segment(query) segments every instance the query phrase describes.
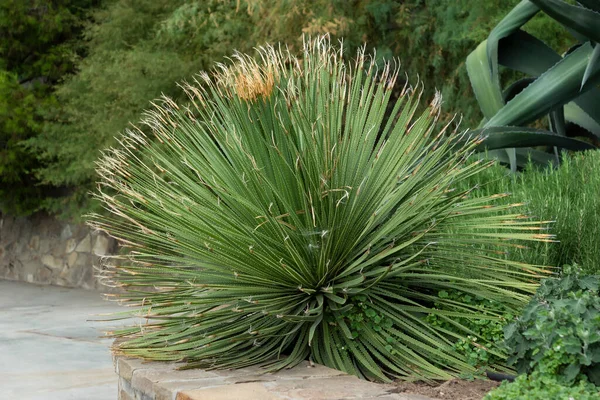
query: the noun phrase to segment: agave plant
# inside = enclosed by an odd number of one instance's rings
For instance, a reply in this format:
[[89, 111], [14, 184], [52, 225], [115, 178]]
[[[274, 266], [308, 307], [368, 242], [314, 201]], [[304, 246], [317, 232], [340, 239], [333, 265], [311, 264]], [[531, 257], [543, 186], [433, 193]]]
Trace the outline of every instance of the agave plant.
[[[468, 191], [453, 191], [453, 185], [485, 168], [489, 163], [464, 164], [482, 139], [465, 140], [464, 134], [435, 129], [441, 99], [437, 96], [423, 113], [418, 114], [419, 92], [408, 85], [397, 86], [399, 68], [393, 61], [380, 68], [361, 50], [352, 65], [342, 60], [342, 49], [332, 46], [326, 37], [306, 42], [301, 58], [269, 46], [258, 49], [258, 58], [236, 53], [232, 62], [181, 86], [189, 97], [189, 105], [179, 105], [166, 97], [155, 104], [142, 121], [144, 128], [125, 131], [118, 147], [108, 150], [97, 165], [101, 178], [99, 197], [110, 214], [91, 216], [91, 225], [116, 237], [125, 248], [118, 266], [110, 269], [110, 279], [127, 291], [119, 299], [135, 308], [133, 313], [147, 322], [113, 333], [122, 338], [114, 351], [154, 360], [187, 362], [189, 367], [226, 368], [259, 365], [275, 370], [293, 366], [306, 359], [373, 380], [388, 380], [394, 377], [448, 378], [473, 369], [451, 347], [465, 335], [430, 325], [424, 317], [496, 319], [495, 313], [437, 297], [438, 291], [452, 289], [500, 301], [512, 308], [521, 307], [535, 289], [541, 268], [505, 260], [503, 252], [521, 240], [549, 240], [549, 235], [538, 233], [537, 223], [516, 212], [500, 216], [496, 207], [488, 204], [501, 195], [471, 199]], [[399, 98], [387, 107], [394, 92]], [[433, 302], [445, 304], [436, 310]]]
[[[513, 170], [531, 160], [536, 163], [543, 164], [556, 161], [557, 148], [580, 150], [595, 148], [595, 144], [573, 138], [586, 131], [597, 145], [600, 134], [600, 90], [597, 86], [600, 81], [600, 16], [600, 0], [581, 0], [574, 5], [561, 0], [523, 0], [493, 29], [487, 40], [483, 41], [467, 58], [467, 71], [484, 118], [479, 128], [488, 135], [481, 148], [492, 150], [489, 154], [510, 164]], [[567, 28], [579, 42], [562, 56], [538, 39], [521, 29], [532, 17], [542, 11]], [[500, 84], [499, 71], [501, 66], [523, 73], [525, 77], [504, 88]], [[548, 129], [527, 128], [526, 125], [544, 116], [548, 116]], [[555, 155], [534, 149], [529, 146], [555, 146]]]

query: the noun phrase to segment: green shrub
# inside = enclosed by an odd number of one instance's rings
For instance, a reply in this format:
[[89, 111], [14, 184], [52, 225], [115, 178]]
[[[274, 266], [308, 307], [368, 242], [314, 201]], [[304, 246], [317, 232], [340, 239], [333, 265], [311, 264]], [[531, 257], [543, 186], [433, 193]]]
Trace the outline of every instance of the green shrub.
[[35, 156], [27, 152], [21, 142], [32, 135], [39, 129], [40, 119], [35, 110], [42, 101], [40, 95], [34, 91], [23, 88], [19, 85], [16, 75], [0, 70], [0, 212], [16, 214], [28, 214], [36, 210], [47, 194], [40, 185], [32, 170], [41, 166]]
[[[460, 0], [449, 3], [444, 0], [356, 0], [255, 0], [237, 1], [205, 0], [200, 2], [187, 0], [110, 0], [93, 15], [95, 23], [89, 26], [85, 34], [87, 57], [77, 63], [78, 73], [63, 82], [57, 91], [58, 105], [49, 114], [41, 133], [27, 141], [28, 146], [44, 164], [36, 169], [36, 174], [43, 183], [72, 188], [65, 198], [44, 203], [44, 207], [56, 213], [79, 214], [81, 209], [89, 209], [85, 196], [93, 187], [97, 177], [94, 171], [94, 162], [102, 149], [115, 144], [115, 135], [126, 128], [129, 121], [134, 120], [152, 99], [164, 94], [183, 102], [185, 97], [173, 82], [191, 78], [199, 70], [204, 70], [235, 50], [248, 53], [256, 44], [283, 42], [297, 55], [302, 50], [302, 35], [329, 33], [333, 40], [343, 39], [351, 54], [367, 41], [369, 50], [377, 49], [377, 58], [398, 56], [410, 76], [419, 76], [427, 85], [425, 96], [432, 97], [436, 87], [443, 92], [445, 100], [442, 112], [448, 116], [460, 111], [469, 126], [475, 126], [481, 115], [471, 91], [463, 61], [469, 52], [519, 0], [477, 2]], [[567, 49], [572, 39], [561, 28], [544, 15], [533, 19], [524, 28], [539, 36], [559, 52]]]
[[[494, 300], [512, 311], [521, 307], [535, 288], [540, 268], [496, 258], [495, 254], [511, 240], [549, 240], [548, 235], [518, 229], [530, 226], [521, 217], [497, 219], [491, 198], [468, 200], [464, 191], [452, 191], [455, 184], [489, 164], [464, 164], [477, 142], [454, 146], [463, 136], [447, 133], [447, 140], [437, 141], [446, 133], [434, 129], [441, 99], [437, 96], [423, 113], [417, 113], [419, 91], [405, 85], [397, 102], [389, 103], [400, 71], [390, 63], [379, 69], [362, 53], [349, 65], [324, 37], [305, 44], [302, 59], [267, 46], [259, 51], [260, 64], [246, 55], [235, 55], [235, 62], [210, 74], [202, 73], [193, 85], [183, 85], [193, 107], [181, 106], [166, 97], [145, 114], [144, 124], [149, 133], [132, 127], [99, 162], [100, 198], [112, 215], [91, 215], [91, 226], [107, 232], [130, 248], [119, 266], [109, 269], [109, 278], [128, 291], [121, 300], [135, 306], [148, 323], [115, 333], [125, 338], [116, 352], [158, 360], [186, 361], [191, 367], [239, 367], [256, 364], [275, 369], [293, 366], [305, 358], [370, 379], [381, 380], [411, 375], [425, 379], [447, 378], [476, 370], [451, 346], [462, 336], [452, 335], [422, 318], [430, 313], [454, 318], [479, 319], [495, 319], [496, 311], [438, 297], [439, 291], [454, 289], [469, 295]], [[486, 243], [492, 251], [470, 249], [472, 243]], [[507, 219], [514, 225], [499, 235], [492, 231], [505, 226]]]
[[530, 302], [525, 308], [522, 315], [514, 322], [505, 327], [505, 342], [511, 356], [508, 363], [516, 363], [518, 373], [527, 373], [537, 371], [544, 375], [553, 376], [558, 380], [569, 385], [585, 376], [596, 385], [600, 385], [600, 301], [598, 294], [600, 276], [581, 276], [577, 274], [567, 274], [558, 279], [545, 279]]
[[600, 223], [600, 180], [597, 173], [600, 168], [600, 152], [590, 151], [563, 157], [563, 163], [557, 168], [541, 168], [530, 165], [522, 172], [513, 177], [508, 176], [506, 169], [499, 166], [492, 167], [458, 185], [462, 189], [478, 187], [472, 194], [476, 196], [485, 196], [495, 193], [511, 193], [508, 197], [498, 200], [505, 203], [523, 203], [527, 214], [544, 221], [554, 221], [546, 225], [550, 232], [556, 235], [557, 243], [536, 243], [526, 244], [531, 248], [523, 249], [515, 248], [511, 250], [511, 258], [520, 260], [527, 263], [557, 267], [575, 264], [582, 266], [584, 274], [600, 274], [600, 246], [598, 246], [598, 227]]
[[[53, 91], [55, 85], [74, 70], [74, 61], [81, 53], [82, 42], [74, 40], [81, 32], [86, 12], [96, 4], [97, 0], [61, 0], [57, 1], [39, 0], [3, 0], [0, 4], [0, 76], [0, 212], [21, 215], [30, 214], [43, 208], [46, 200], [63, 194], [64, 181], [57, 186], [41, 181], [37, 172], [47, 166], [46, 161], [42, 155], [46, 150], [31, 153], [25, 146], [26, 141], [36, 137], [43, 131], [48, 110], [58, 106]], [[70, 139], [63, 137], [61, 146], [71, 143]]]
[[600, 389], [592, 384], [583, 380], [571, 386], [558, 381], [555, 377], [536, 372], [529, 375], [520, 375], [513, 383], [504, 382], [497, 388], [486, 395], [483, 400], [552, 400], [594, 400], [600, 398]]

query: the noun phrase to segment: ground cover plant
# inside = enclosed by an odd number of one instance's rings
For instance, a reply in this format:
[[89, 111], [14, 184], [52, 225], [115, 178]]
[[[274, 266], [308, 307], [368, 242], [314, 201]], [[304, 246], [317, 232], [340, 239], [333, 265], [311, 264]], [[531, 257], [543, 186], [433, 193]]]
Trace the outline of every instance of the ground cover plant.
[[514, 382], [510, 383], [508, 381], [504, 382], [496, 389], [488, 393], [483, 400], [513, 400], [517, 399], [538, 400], [558, 399], [589, 400], [599, 399], [600, 392], [596, 386], [588, 382], [580, 381], [574, 385], [567, 385], [561, 382], [551, 375], [544, 374], [538, 372], [528, 375], [519, 375]]
[[544, 279], [534, 296], [518, 318], [504, 328], [506, 349], [511, 356], [507, 362], [516, 365], [519, 376], [514, 383], [506, 382], [486, 396], [485, 400], [515, 399], [519, 398], [538, 399], [570, 398], [575, 399], [594, 399], [600, 397], [600, 352], [600, 334], [597, 329], [600, 324], [600, 300], [598, 296], [598, 290], [600, 286], [600, 275], [582, 275], [579, 266], [565, 266], [562, 276], [555, 278]]
[[[457, 290], [467, 295], [493, 300], [514, 311], [525, 305], [544, 270], [523, 263], [508, 261], [500, 254], [517, 240], [550, 240], [550, 235], [539, 232], [540, 223], [529, 219], [516, 209], [518, 204], [491, 205], [502, 195], [468, 198], [469, 190], [455, 190], [455, 184], [488, 167], [489, 163], [465, 163], [481, 140], [435, 127], [441, 100], [437, 95], [423, 113], [417, 113], [420, 89], [397, 83], [400, 68], [393, 62], [380, 67], [361, 50], [352, 63], [345, 62], [341, 52], [324, 37], [306, 43], [300, 59], [281, 48], [260, 47], [256, 59], [237, 53], [232, 62], [183, 85], [191, 106], [181, 106], [168, 98], [157, 101], [142, 121], [143, 129], [130, 128], [98, 163], [100, 190], [97, 195], [111, 214], [90, 216], [91, 226], [109, 233], [127, 247], [117, 266], [110, 269], [108, 278], [128, 291], [119, 297], [147, 322], [113, 333], [122, 338], [115, 352], [162, 361], [185, 361], [189, 367], [222, 368], [261, 365], [271, 370], [292, 367], [305, 358], [364, 378], [385, 381], [395, 377], [445, 379], [475, 370], [452, 345], [468, 335], [460, 319], [498, 320], [498, 311], [438, 296], [441, 291]], [[458, 334], [428, 321], [427, 314], [457, 319]], [[398, 101], [389, 102], [396, 89]]]
[[600, 386], [600, 333], [597, 329], [600, 325], [600, 299], [598, 295], [600, 284], [600, 275], [580, 275], [576, 272], [568, 272], [559, 279], [553, 278], [544, 280], [536, 293], [519, 318], [505, 327], [505, 343], [511, 355], [509, 363], [516, 364], [518, 373], [537, 371], [543, 374], [556, 377], [558, 381], [571, 385], [582, 379]]
[[[463, 356], [464, 360], [476, 369], [476, 373], [467, 374], [462, 378], [472, 378], [476, 376], [483, 376], [491, 368], [507, 372], [511, 370], [504, 367], [507, 356], [504, 341], [503, 327], [514, 318], [514, 309], [506, 306], [498, 301], [475, 296], [455, 290], [441, 290], [438, 294], [438, 298], [452, 300], [454, 304], [466, 305], [480, 309], [484, 312], [495, 311], [499, 317], [493, 320], [477, 318], [459, 318], [433, 314], [427, 315], [427, 322], [451, 332], [467, 335], [455, 341], [453, 346], [456, 351]], [[435, 302], [434, 307], [441, 309], [448, 309], [448, 304]]]

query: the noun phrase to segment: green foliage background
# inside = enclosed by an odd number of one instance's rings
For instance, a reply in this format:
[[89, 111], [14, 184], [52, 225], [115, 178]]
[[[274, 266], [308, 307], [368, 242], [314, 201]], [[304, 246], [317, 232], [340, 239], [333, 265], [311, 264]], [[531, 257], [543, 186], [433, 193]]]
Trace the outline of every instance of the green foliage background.
[[38, 154], [27, 150], [23, 142], [42, 133], [46, 119], [45, 113], [51, 108], [58, 107], [52, 90], [65, 75], [74, 72], [76, 59], [84, 54], [83, 43], [78, 39], [82, 29], [86, 11], [98, 3], [94, 0], [0, 0], [0, 206], [0, 210], [18, 214], [27, 214], [40, 208], [46, 197], [59, 195], [59, 188], [43, 184], [36, 176], [35, 170], [45, 167]]
[[[116, 136], [147, 107], [150, 100], [164, 94], [181, 100], [182, 94], [174, 82], [190, 78], [197, 72], [208, 69], [236, 50], [246, 52], [263, 43], [286, 43], [294, 53], [300, 49], [303, 34], [313, 35], [327, 33], [335, 40], [343, 38], [349, 58], [364, 42], [382, 58], [399, 57], [410, 80], [422, 80], [428, 97], [437, 89], [444, 93], [444, 110], [449, 117], [456, 112], [464, 115], [464, 127], [477, 125], [480, 115], [467, 78], [464, 61], [468, 54], [519, 0], [485, 2], [432, 0], [236, 0], [107, 0], [97, 7], [94, 0], [31, 1], [0, 0], [0, 32], [34, 32], [26, 27], [36, 18], [31, 12], [31, 7], [51, 7], [34, 22], [42, 33], [19, 39], [19, 50], [25, 53], [40, 47], [50, 49], [39, 63], [15, 55], [15, 51], [0, 50], [0, 70], [6, 70], [0, 79], [0, 92], [8, 92], [2, 99], [15, 98], [18, 112], [0, 101], [1, 151], [9, 153], [0, 160], [0, 201], [3, 209], [20, 214], [42, 209], [61, 215], [76, 217], [93, 206], [87, 196], [95, 181], [94, 162], [102, 149], [112, 145]], [[571, 41], [561, 26], [541, 15], [526, 25], [529, 30], [558, 50], [565, 50]], [[42, 94], [17, 82], [24, 73], [37, 65], [39, 70], [29, 75], [43, 77]], [[79, 30], [84, 20], [88, 21], [82, 34]], [[6, 115], [18, 115], [17, 120]]]

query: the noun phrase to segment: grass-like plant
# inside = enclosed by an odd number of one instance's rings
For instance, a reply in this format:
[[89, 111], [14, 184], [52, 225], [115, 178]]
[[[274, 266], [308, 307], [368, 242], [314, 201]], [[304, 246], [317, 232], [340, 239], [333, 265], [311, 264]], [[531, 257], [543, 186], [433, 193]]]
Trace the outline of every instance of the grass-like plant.
[[[470, 199], [468, 191], [452, 190], [455, 184], [487, 167], [488, 163], [464, 164], [481, 139], [434, 129], [441, 101], [439, 96], [418, 116], [419, 92], [407, 85], [397, 88], [398, 66], [392, 62], [379, 67], [361, 51], [352, 65], [343, 62], [341, 49], [334, 48], [325, 37], [306, 43], [301, 59], [271, 47], [259, 48], [257, 60], [237, 53], [229, 65], [220, 65], [212, 74], [202, 73], [194, 83], [182, 85], [191, 102], [184, 106], [164, 98], [145, 114], [144, 129], [132, 128], [121, 137], [119, 147], [108, 150], [97, 166], [101, 179], [99, 196], [110, 215], [91, 215], [91, 224], [118, 239], [127, 249], [110, 278], [128, 291], [119, 297], [147, 322], [115, 333], [123, 338], [115, 351], [155, 360], [186, 361], [190, 367], [221, 368], [261, 365], [273, 370], [290, 367], [306, 359], [370, 379], [383, 381], [395, 377], [443, 379], [474, 370], [451, 346], [465, 336], [427, 323], [426, 315], [489, 319], [499, 317], [494, 311], [437, 297], [440, 290], [452, 290], [499, 301], [514, 309], [522, 306], [537, 286], [540, 268], [506, 260], [497, 254], [516, 240], [549, 240], [537, 231], [539, 224], [516, 212], [500, 215], [490, 203], [501, 195]], [[516, 205], [501, 205], [499, 209], [511, 209]], [[390, 105], [394, 93], [400, 97]]]
[[516, 249], [512, 252], [511, 259], [533, 264], [550, 266], [560, 268], [566, 265], [579, 264], [586, 274], [600, 274], [600, 248], [598, 244], [597, 232], [600, 225], [600, 179], [597, 174], [600, 164], [600, 152], [593, 150], [562, 156], [563, 163], [558, 168], [542, 168], [530, 162], [523, 171], [515, 175], [509, 175], [504, 167], [494, 166], [458, 184], [456, 188], [465, 190], [479, 184], [479, 189], [472, 194], [478, 196], [487, 196], [497, 193], [511, 193], [510, 198], [501, 199], [499, 203], [520, 202], [525, 203], [526, 213], [539, 219], [555, 221], [549, 226], [558, 243], [533, 243], [530, 249]]

